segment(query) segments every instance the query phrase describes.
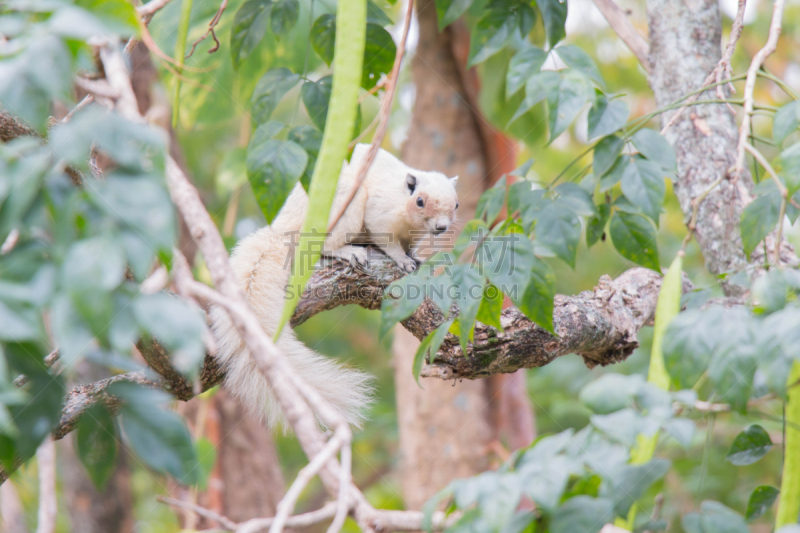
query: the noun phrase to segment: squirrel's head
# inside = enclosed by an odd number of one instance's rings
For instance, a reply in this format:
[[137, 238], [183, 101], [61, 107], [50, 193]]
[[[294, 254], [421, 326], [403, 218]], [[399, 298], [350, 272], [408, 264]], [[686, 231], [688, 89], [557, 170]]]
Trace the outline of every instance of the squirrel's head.
[[458, 177], [449, 178], [438, 172], [413, 171], [406, 176], [406, 185], [408, 194], [407, 205], [407, 210], [412, 226], [416, 229], [424, 230], [436, 235], [446, 232], [454, 220], [458, 206], [458, 199], [455, 187]]

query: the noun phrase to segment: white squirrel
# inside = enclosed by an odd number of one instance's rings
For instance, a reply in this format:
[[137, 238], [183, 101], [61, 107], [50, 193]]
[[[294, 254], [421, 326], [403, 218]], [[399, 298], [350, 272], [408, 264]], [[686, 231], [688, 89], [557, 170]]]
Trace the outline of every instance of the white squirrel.
[[[322, 254], [348, 260], [353, 264], [367, 264], [369, 250], [362, 245], [373, 243], [407, 272], [414, 271], [418, 261], [414, 255], [414, 242], [423, 234], [441, 234], [452, 225], [458, 204], [455, 186], [458, 177], [449, 178], [438, 172], [411, 169], [388, 152], [380, 149], [359, 190], [325, 241]], [[286, 286], [289, 278], [290, 246], [303, 225], [308, 205], [308, 196], [299, 183], [291, 193], [272, 225], [261, 229], [239, 241], [231, 256], [231, 266], [241, 282], [246, 295], [262, 326], [270, 336], [274, 334], [284, 307]], [[320, 393], [351, 425], [360, 426], [372, 396], [371, 375], [342, 366], [315, 352], [298, 340], [291, 328], [285, 328], [276, 345], [288, 358], [295, 372]], [[213, 307], [210, 313], [211, 326], [218, 345], [217, 357], [226, 371], [225, 385], [252, 413], [265, 419], [270, 427], [282, 422], [282, 414], [267, 382], [256, 367], [224, 311]], [[344, 162], [331, 211], [337, 213], [355, 185], [359, 168], [369, 149], [368, 145], [358, 144], [349, 163]]]

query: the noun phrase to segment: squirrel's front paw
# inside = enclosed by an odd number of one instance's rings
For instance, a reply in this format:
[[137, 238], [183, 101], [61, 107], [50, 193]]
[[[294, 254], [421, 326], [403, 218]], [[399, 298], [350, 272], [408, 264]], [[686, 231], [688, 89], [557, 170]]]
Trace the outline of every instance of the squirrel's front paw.
[[415, 271], [417, 267], [417, 263], [415, 259], [406, 255], [404, 255], [398, 258], [394, 258], [398, 266], [403, 270], [409, 273]]
[[351, 266], [355, 268], [362, 267], [366, 266], [369, 262], [368, 255], [369, 257], [369, 252], [368, 248], [364, 247], [357, 246], [353, 246], [351, 252], [352, 252], [349, 259]]

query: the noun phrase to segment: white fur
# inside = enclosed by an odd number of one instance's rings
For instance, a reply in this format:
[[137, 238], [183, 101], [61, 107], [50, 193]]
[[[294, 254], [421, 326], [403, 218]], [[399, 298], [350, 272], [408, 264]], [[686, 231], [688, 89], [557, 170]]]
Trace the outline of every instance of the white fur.
[[[448, 226], [452, 221], [452, 207], [455, 203], [455, 179], [449, 180], [442, 173], [419, 171], [408, 167], [387, 152], [380, 150], [361, 188], [325, 242], [324, 254], [364, 261], [363, 248], [348, 245], [348, 235], [363, 233], [365, 229], [373, 233], [392, 233], [393, 243], [378, 245], [401, 266], [414, 262], [408, 255], [411, 245], [411, 230], [429, 230], [446, 218]], [[231, 263], [262, 326], [268, 334], [273, 335], [284, 306], [285, 287], [289, 278], [287, 257], [292, 232], [300, 231], [307, 209], [309, 197], [298, 183], [272, 225], [261, 229], [238, 243], [231, 257]], [[294, 371], [318, 391], [353, 425], [361, 425], [371, 400], [371, 376], [343, 366], [313, 351], [300, 342], [291, 329], [285, 328], [276, 345], [289, 359]], [[225, 386], [252, 412], [264, 418], [271, 427], [282, 421], [282, 415], [267, 382], [256, 368], [225, 312], [217, 307], [210, 310], [210, 321], [218, 346], [217, 357], [226, 370]], [[410, 173], [417, 177], [417, 189], [451, 207], [425, 220], [409, 220], [408, 202], [415, 201], [406, 185], [406, 176]], [[366, 156], [368, 145], [357, 145], [350, 163], [343, 166], [331, 212], [336, 213], [354, 184], [360, 161]], [[366, 239], [362, 237], [354, 242], [364, 243]]]

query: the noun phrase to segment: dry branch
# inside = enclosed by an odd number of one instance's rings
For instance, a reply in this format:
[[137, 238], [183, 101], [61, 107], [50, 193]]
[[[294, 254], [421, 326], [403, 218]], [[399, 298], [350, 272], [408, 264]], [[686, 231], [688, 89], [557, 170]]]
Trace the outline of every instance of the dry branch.
[[617, 35], [628, 47], [638, 60], [646, 72], [650, 72], [649, 51], [649, 45], [645, 39], [634, 27], [628, 18], [628, 15], [612, 0], [593, 0], [595, 5]]

